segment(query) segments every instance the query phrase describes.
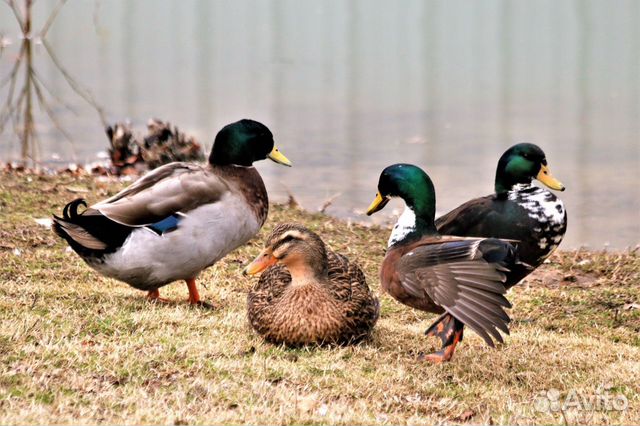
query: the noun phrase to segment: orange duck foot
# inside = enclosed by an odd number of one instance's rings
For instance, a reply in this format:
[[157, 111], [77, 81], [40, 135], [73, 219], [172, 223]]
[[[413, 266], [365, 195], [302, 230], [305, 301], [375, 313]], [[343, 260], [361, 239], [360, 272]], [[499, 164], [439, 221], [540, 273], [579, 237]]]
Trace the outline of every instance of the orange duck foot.
[[189, 293], [189, 303], [194, 306], [197, 306], [203, 308], [210, 309], [214, 309], [214, 306], [212, 304], [205, 302], [200, 299], [199, 293], [196, 286], [195, 278], [192, 278], [185, 280], [187, 285]]
[[169, 303], [169, 300], [161, 297], [158, 289], [154, 290], [148, 291], [147, 296], [146, 296], [149, 301], [156, 303]]
[[446, 312], [431, 326], [425, 332], [426, 335], [439, 337], [443, 346], [439, 351], [426, 355], [421, 355], [419, 359], [436, 363], [440, 363], [450, 361], [454, 354], [456, 345], [462, 340], [463, 336], [464, 324]]

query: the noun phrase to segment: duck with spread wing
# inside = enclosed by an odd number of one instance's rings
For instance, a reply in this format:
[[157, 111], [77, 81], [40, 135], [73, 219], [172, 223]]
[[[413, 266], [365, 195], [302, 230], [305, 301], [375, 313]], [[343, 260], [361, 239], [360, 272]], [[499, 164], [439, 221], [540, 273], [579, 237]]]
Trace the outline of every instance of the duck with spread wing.
[[376, 197], [366, 213], [370, 215], [382, 209], [393, 196], [404, 200], [406, 206], [390, 236], [386, 255], [381, 266], [381, 285], [384, 290], [401, 303], [422, 311], [443, 314], [426, 333], [435, 332], [442, 340], [442, 349], [422, 358], [434, 362], [441, 362], [450, 360], [458, 343], [462, 340], [464, 325], [470, 326], [489, 346], [494, 346], [494, 341], [504, 342], [500, 332], [508, 334], [509, 317], [504, 309], [512, 306], [504, 296], [506, 275], [510, 269], [519, 265], [517, 251], [509, 242], [492, 238], [473, 238], [442, 235], [438, 232], [434, 223], [435, 211], [435, 191], [431, 179], [421, 168], [409, 164], [395, 164], [384, 169], [380, 176]]

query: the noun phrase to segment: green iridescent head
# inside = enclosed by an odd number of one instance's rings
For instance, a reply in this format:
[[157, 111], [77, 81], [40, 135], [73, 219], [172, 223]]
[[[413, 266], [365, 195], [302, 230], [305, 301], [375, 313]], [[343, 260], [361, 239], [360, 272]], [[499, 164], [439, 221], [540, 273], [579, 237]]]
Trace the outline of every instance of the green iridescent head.
[[556, 190], [564, 191], [565, 187], [556, 179], [551, 174], [548, 167], [546, 157], [543, 151], [536, 145], [528, 143], [520, 143], [513, 146], [506, 151], [499, 160], [496, 172], [495, 187], [496, 194], [504, 194], [512, 189], [514, 185], [521, 184], [530, 184], [532, 179], [536, 179], [550, 188]]
[[408, 207], [412, 209], [416, 216], [432, 227], [435, 216], [435, 190], [432, 182], [428, 175], [420, 168], [414, 165], [408, 164], [394, 164], [384, 169], [380, 176], [378, 186], [378, 192], [376, 198], [367, 211], [368, 216], [384, 208], [392, 197], [399, 197], [403, 199]]
[[263, 124], [253, 120], [248, 119], [244, 119], [228, 125], [221, 129], [216, 136], [209, 158], [209, 163], [213, 165], [228, 165], [251, 166], [254, 162], [268, 158], [279, 164], [291, 166], [290, 161], [280, 152], [274, 143], [273, 135], [269, 129]]

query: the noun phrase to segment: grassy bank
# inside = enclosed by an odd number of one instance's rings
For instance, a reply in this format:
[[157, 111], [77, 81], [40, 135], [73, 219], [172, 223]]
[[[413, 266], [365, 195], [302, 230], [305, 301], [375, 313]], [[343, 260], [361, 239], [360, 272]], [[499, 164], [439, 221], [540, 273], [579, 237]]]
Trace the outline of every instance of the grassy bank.
[[[500, 348], [491, 349], [469, 331], [451, 363], [436, 366], [415, 361], [417, 354], [437, 349], [437, 342], [422, 335], [434, 317], [404, 307], [386, 295], [381, 295], [382, 315], [371, 341], [353, 347], [289, 349], [265, 343], [249, 329], [245, 314], [246, 294], [254, 281], [239, 274], [243, 266], [256, 255], [265, 235], [279, 221], [298, 221], [318, 232], [329, 246], [360, 262], [373, 289], [379, 290], [378, 272], [389, 230], [349, 225], [322, 215], [305, 213], [285, 206], [274, 206], [259, 237], [203, 273], [200, 280], [202, 297], [219, 307], [212, 311], [191, 308], [184, 302], [188, 293], [183, 282], [164, 287], [162, 295], [176, 302], [165, 305], [147, 303], [142, 292], [94, 273], [49, 230], [34, 221], [59, 211], [70, 200], [81, 195], [92, 202], [118, 190], [121, 184], [68, 176], [49, 177], [0, 173], [0, 423], [161, 423], [184, 424], [201, 423], [302, 424], [329, 423], [383, 424], [456, 423], [567, 423], [640, 423], [640, 257], [638, 253], [566, 251], [552, 255], [548, 263], [508, 294], [513, 304], [511, 334]], [[578, 401], [565, 410], [546, 410], [548, 401], [539, 395], [551, 389], [550, 397]], [[602, 403], [590, 408], [585, 403], [595, 398], [629, 402], [625, 411]]]

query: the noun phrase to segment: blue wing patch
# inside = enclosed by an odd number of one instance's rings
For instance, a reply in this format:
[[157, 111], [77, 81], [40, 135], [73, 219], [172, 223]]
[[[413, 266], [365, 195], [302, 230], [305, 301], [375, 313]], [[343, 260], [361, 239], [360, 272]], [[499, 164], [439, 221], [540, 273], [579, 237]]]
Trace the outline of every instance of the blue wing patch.
[[178, 228], [178, 224], [182, 217], [177, 214], [174, 214], [160, 221], [150, 225], [148, 227], [159, 235], [170, 232]]

